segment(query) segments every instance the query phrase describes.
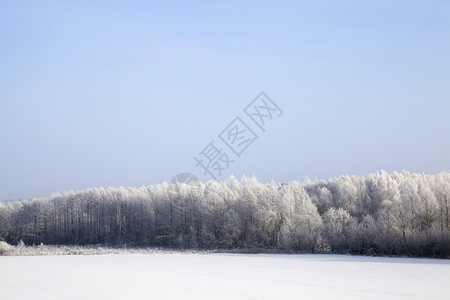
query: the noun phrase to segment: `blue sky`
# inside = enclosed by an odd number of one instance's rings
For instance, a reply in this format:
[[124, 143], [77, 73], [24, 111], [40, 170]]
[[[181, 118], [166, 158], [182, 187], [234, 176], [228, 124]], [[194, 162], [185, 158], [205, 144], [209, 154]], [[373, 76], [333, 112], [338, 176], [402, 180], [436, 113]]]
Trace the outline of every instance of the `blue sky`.
[[137, 186], [160, 183], [185, 170], [207, 180], [193, 158], [212, 141], [218, 140], [218, 135], [262, 90], [282, 109], [284, 114], [271, 122], [267, 129], [222, 175], [221, 180], [232, 174], [239, 178], [244, 174], [266, 181], [284, 182], [309, 178], [327, 178], [347, 174], [364, 175], [381, 170], [434, 173], [450, 170], [450, 8], [449, 1], [425, 1], [163, 1], [2, 1], [0, 7], [0, 199], [40, 197], [58, 191], [103, 186]]

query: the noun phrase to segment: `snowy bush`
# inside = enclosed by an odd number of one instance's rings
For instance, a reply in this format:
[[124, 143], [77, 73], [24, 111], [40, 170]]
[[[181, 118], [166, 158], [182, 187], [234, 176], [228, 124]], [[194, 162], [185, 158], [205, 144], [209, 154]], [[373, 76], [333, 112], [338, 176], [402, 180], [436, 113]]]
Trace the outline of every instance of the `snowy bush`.
[[0, 241], [0, 256], [8, 255], [11, 251], [13, 247], [7, 243], [3, 241]]

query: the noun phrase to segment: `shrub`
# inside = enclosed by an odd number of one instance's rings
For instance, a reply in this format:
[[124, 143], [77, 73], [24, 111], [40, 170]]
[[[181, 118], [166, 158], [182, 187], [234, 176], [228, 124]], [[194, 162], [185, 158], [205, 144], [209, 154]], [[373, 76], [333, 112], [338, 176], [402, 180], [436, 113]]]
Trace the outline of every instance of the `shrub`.
[[10, 251], [14, 248], [12, 246], [7, 243], [3, 241], [0, 241], [0, 256], [1, 256], [9, 255]]

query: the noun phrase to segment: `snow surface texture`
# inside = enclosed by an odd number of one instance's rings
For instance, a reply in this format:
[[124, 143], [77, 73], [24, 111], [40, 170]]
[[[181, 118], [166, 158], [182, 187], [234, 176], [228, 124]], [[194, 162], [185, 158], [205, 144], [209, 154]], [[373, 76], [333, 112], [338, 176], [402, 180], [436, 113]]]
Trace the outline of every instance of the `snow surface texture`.
[[203, 254], [176, 254], [72, 256], [0, 257], [0, 299], [7, 299], [450, 299], [450, 261], [433, 259], [360, 257], [338, 255], [285, 255]]

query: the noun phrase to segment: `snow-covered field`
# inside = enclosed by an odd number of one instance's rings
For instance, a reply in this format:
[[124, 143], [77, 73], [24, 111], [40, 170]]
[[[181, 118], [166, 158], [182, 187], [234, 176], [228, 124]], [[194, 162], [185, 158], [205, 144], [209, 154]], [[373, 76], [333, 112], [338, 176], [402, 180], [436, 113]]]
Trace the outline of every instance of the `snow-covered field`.
[[211, 299], [408, 299], [450, 299], [450, 260], [398, 258], [380, 258], [331, 255], [266, 255], [220, 254], [176, 254], [72, 256], [0, 257], [0, 299]]

